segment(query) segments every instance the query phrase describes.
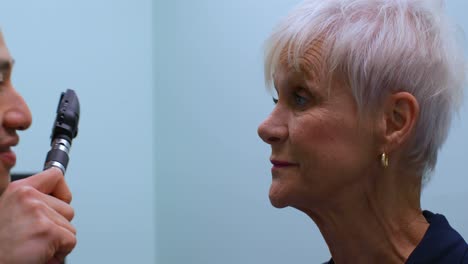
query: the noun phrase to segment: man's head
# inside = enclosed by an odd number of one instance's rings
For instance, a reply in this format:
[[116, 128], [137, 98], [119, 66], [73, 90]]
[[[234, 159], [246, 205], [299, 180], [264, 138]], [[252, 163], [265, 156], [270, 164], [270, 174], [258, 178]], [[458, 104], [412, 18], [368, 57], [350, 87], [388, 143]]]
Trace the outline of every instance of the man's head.
[[10, 147], [17, 145], [19, 140], [19, 137], [16, 132], [18, 130], [25, 130], [31, 125], [32, 119], [30, 111], [23, 98], [16, 91], [11, 81], [11, 76], [14, 62], [5, 43], [3, 36], [0, 31], [0, 195], [8, 185], [10, 181], [10, 169], [16, 164], [16, 157]]

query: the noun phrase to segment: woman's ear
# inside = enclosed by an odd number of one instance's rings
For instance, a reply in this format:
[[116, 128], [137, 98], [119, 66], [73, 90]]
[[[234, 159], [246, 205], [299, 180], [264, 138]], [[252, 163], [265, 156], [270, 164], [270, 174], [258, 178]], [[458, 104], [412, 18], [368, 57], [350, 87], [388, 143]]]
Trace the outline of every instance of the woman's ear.
[[407, 92], [399, 92], [391, 95], [387, 98], [384, 105], [383, 118], [382, 122], [384, 135], [385, 147], [385, 151], [389, 152], [406, 142], [412, 134], [415, 128], [419, 114], [419, 105], [415, 97], [411, 94]]

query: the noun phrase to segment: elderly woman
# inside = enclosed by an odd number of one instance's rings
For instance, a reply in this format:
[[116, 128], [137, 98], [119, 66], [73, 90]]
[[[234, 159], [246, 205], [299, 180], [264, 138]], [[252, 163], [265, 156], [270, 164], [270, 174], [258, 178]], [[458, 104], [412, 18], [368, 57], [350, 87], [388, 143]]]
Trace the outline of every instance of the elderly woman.
[[444, 216], [420, 209], [421, 190], [435, 166], [438, 152], [446, 138], [452, 116], [459, 106], [464, 80], [465, 63], [463, 53], [457, 41], [456, 29], [443, 14], [443, 4], [439, 1], [417, 0], [311, 0], [300, 4], [277, 28], [267, 42], [265, 69], [267, 83], [274, 84], [274, 110], [258, 129], [259, 136], [271, 146], [272, 182], [269, 195], [271, 203], [278, 208], [289, 206], [302, 210], [317, 224], [330, 250], [332, 257], [331, 263], [468, 263], [468, 246], [461, 236], [450, 226]]

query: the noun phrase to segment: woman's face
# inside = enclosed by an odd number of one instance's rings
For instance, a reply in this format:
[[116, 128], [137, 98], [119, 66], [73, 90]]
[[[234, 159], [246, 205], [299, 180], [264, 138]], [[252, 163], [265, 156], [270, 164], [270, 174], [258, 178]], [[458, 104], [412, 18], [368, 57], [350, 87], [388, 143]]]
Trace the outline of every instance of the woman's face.
[[[310, 70], [308, 74], [301, 73], [283, 64], [276, 72], [274, 80], [278, 97], [274, 109], [267, 119], [259, 126], [258, 133], [262, 140], [271, 145], [272, 179], [269, 195], [271, 203], [277, 207], [292, 206], [298, 208], [324, 206], [327, 200], [350, 191], [350, 187], [358, 185], [371, 167], [378, 163], [378, 151], [372, 135], [372, 124], [369, 120], [358, 117], [356, 104], [348, 87], [340, 82], [332, 82], [329, 90], [314, 74], [315, 70]], [[314, 60], [318, 55], [304, 60], [304, 68], [313, 69]]]

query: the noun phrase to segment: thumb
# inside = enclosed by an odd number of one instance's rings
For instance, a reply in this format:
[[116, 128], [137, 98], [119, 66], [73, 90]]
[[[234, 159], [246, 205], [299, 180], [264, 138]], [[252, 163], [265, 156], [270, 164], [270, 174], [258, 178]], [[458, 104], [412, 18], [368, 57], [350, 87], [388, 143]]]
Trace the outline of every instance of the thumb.
[[58, 168], [52, 167], [42, 172], [22, 180], [21, 179], [21, 184], [31, 185], [30, 186], [45, 194], [48, 194], [68, 203], [70, 203], [72, 198], [71, 193], [65, 181], [62, 171]]

